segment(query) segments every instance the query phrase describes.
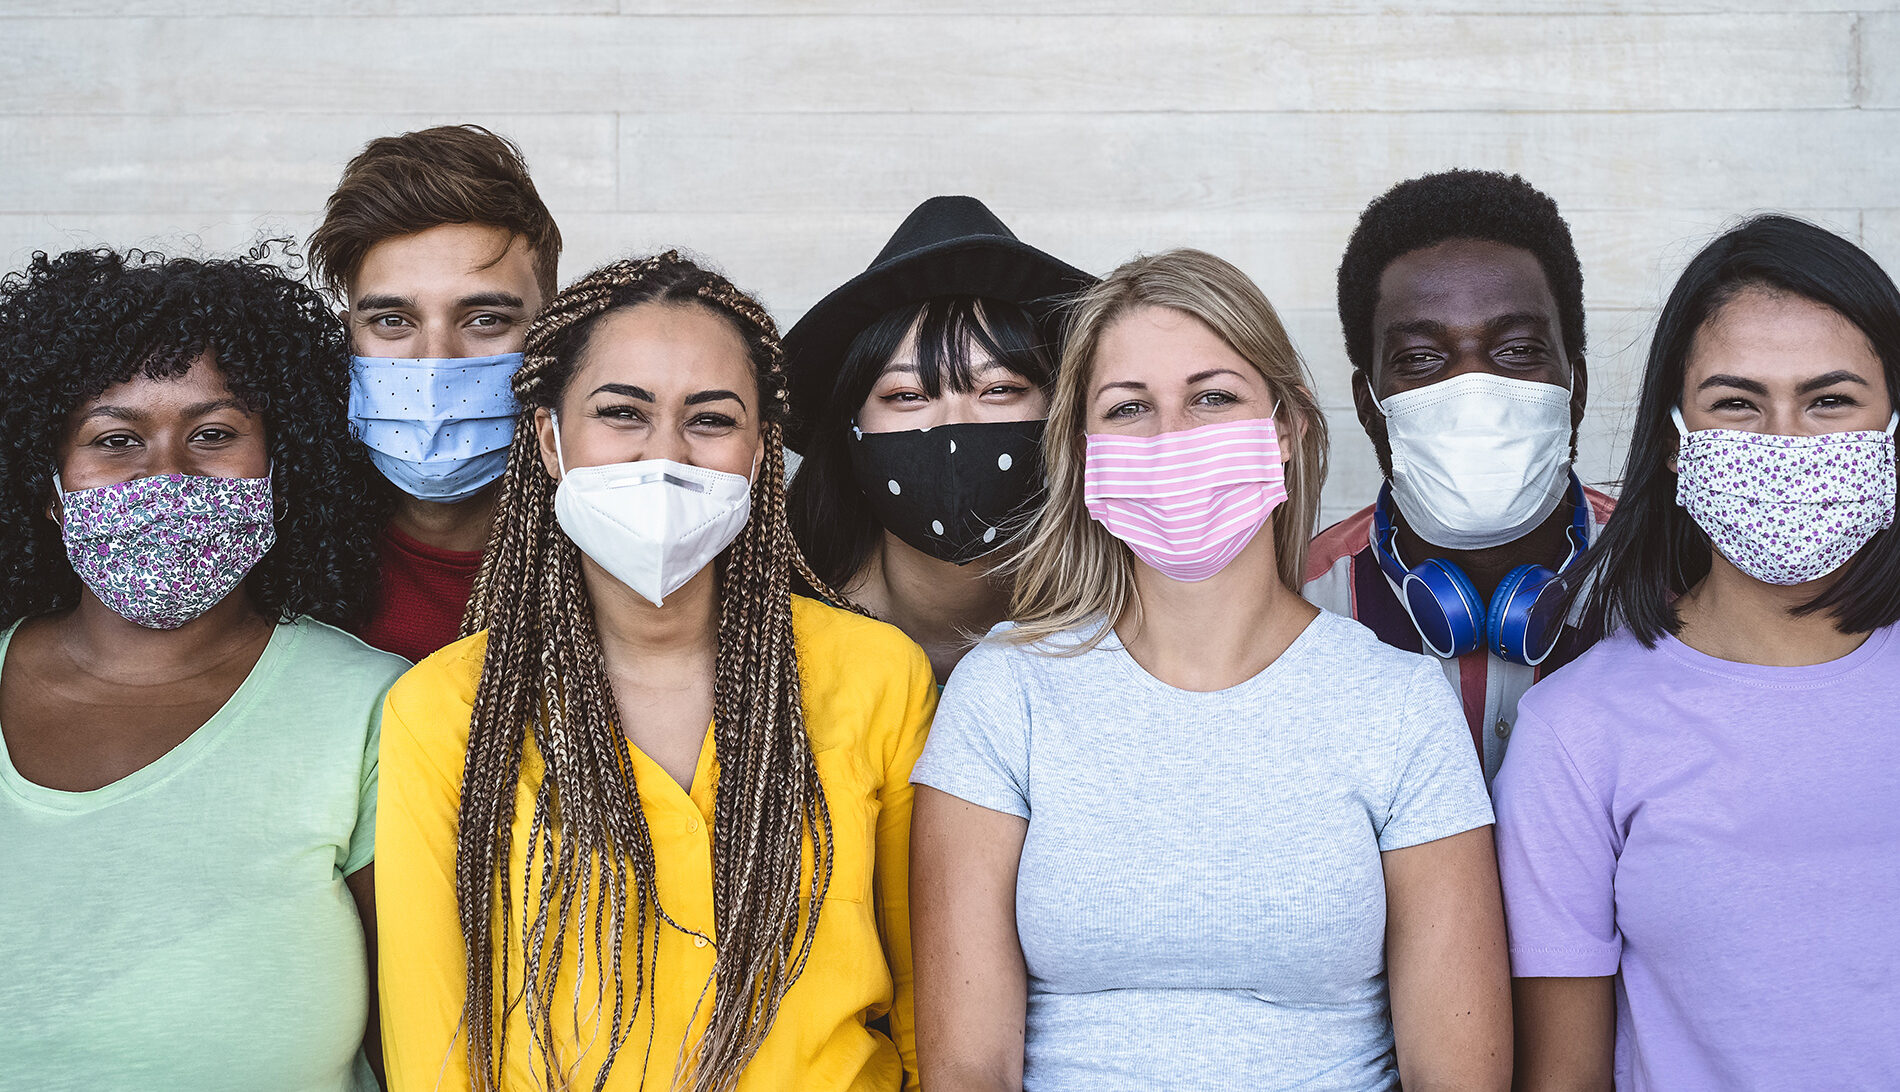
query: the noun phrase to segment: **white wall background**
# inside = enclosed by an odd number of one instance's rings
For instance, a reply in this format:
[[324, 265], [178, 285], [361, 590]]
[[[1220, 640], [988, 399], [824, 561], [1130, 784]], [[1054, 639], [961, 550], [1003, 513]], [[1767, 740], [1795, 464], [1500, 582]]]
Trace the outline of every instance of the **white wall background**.
[[611, 257], [680, 244], [713, 259], [789, 324], [817, 297], [866, 265], [911, 206], [936, 192], [980, 195], [1026, 239], [1099, 274], [1137, 251], [1196, 244], [1235, 260], [1264, 286], [1307, 355], [1336, 431], [1326, 519], [1365, 504], [1377, 482], [1369, 445], [1352, 417], [1332, 288], [1338, 258], [1360, 208], [1396, 180], [1457, 164], [1517, 170], [1558, 199], [1579, 240], [1588, 298], [1592, 404], [1581, 469], [1590, 481], [1614, 477], [1655, 306], [1692, 252], [1739, 214], [1770, 207], [1800, 212], [1858, 239], [1900, 271], [1900, 0], [1316, 0], [1300, 8], [1234, 0], [155, 0], [0, 0], [0, 267], [18, 268], [33, 251], [102, 243], [179, 252], [229, 251], [265, 233], [307, 234], [344, 161], [372, 136], [444, 122], [479, 121], [518, 139], [567, 240], [564, 281]]

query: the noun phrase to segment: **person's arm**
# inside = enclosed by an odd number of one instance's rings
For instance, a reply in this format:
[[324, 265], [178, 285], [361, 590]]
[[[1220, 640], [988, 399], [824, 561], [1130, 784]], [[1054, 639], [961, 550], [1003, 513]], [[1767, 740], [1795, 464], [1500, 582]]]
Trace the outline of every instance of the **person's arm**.
[[374, 885], [374, 864], [364, 866], [345, 878], [345, 883], [355, 903], [364, 934], [370, 983], [366, 1029], [363, 1044], [366, 1058], [379, 1084], [386, 1084], [381, 1046], [381, 1034], [378, 1007], [378, 961]]
[[910, 646], [911, 664], [900, 730], [889, 736], [876, 830], [874, 880], [878, 928], [893, 982], [893, 1000], [889, 1018], [890, 1032], [905, 1069], [906, 1088], [918, 1088], [914, 976], [910, 890], [910, 851], [914, 790], [909, 779], [923, 748], [935, 709], [937, 691], [929, 660], [921, 649]]
[[1514, 980], [1518, 1064], [1514, 1088], [1520, 1092], [1609, 1092], [1613, 1089], [1615, 1012], [1613, 976], [1574, 978], [1519, 978]]
[[1506, 1090], [1510, 1087], [1512, 1064], [1511, 1012], [1504, 923], [1491, 831], [1488, 826], [1381, 854], [1387, 893], [1387, 969], [1397, 1060], [1402, 1086], [1410, 1092], [1440, 1090]]
[[912, 926], [917, 980], [918, 1054], [923, 1087], [933, 1092], [1022, 1092], [1027, 976], [1015, 918], [1016, 877], [1028, 825], [1025, 819], [979, 806], [921, 784], [916, 788], [911, 847]]
[[465, 950], [457, 910], [455, 883], [455, 835], [462, 759], [453, 739], [422, 737], [404, 716], [429, 717], [430, 696], [410, 678], [392, 690], [382, 721], [381, 798], [376, 835], [376, 904], [380, 911], [379, 976], [382, 1043], [389, 1092], [417, 1092], [470, 1087], [465, 1052], [458, 1030], [466, 986]]

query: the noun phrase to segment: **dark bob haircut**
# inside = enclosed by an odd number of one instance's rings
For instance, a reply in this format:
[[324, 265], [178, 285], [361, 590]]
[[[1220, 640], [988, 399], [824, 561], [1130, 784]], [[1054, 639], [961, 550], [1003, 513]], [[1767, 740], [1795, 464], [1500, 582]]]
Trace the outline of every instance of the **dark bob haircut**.
[[237, 400], [265, 421], [277, 513], [276, 541], [241, 585], [260, 614], [279, 621], [302, 615], [343, 626], [361, 619], [377, 586], [376, 536], [383, 516], [371, 483], [377, 476], [346, 420], [349, 357], [343, 327], [317, 292], [271, 264], [268, 244], [241, 259], [172, 261], [146, 251], [121, 254], [105, 249], [35, 254], [29, 266], [0, 280], [0, 536], [0, 624], [75, 606], [82, 584], [67, 560], [59, 526], [49, 518], [58, 447], [67, 433], [69, 415], [111, 387], [141, 376], [156, 379], [183, 375], [200, 355], [209, 353]]
[[1569, 354], [1580, 359], [1586, 350], [1581, 268], [1572, 236], [1554, 201], [1522, 178], [1491, 171], [1457, 169], [1427, 175], [1400, 183], [1367, 205], [1350, 239], [1337, 274], [1338, 307], [1348, 356], [1354, 368], [1371, 376], [1372, 328], [1381, 279], [1388, 265], [1402, 256], [1455, 238], [1488, 241], [1524, 249], [1536, 258], [1547, 279], [1559, 312], [1560, 331]]
[[918, 379], [928, 397], [937, 398], [945, 388], [959, 393], [974, 390], [979, 377], [971, 370], [972, 346], [1042, 389], [1051, 387], [1054, 377], [1053, 337], [1020, 304], [970, 296], [946, 296], [895, 308], [859, 333], [849, 346], [829, 399], [820, 407], [793, 407], [813, 423], [804, 458], [790, 484], [786, 501], [792, 533], [817, 576], [841, 592], [870, 560], [883, 531], [856, 482], [847, 445], [849, 429], [880, 375], [916, 328]]
[[[1721, 308], [1745, 290], [1756, 288], [1795, 295], [1828, 307], [1857, 326], [1882, 362], [1890, 400], [1900, 391], [1900, 292], [1879, 265], [1856, 245], [1808, 222], [1782, 215], [1762, 215], [1749, 220], [1716, 239], [1692, 260], [1674, 287], [1660, 315], [1648, 359], [1621, 496], [1598, 542], [1574, 571], [1578, 594], [1588, 594], [1591, 609], [1623, 624], [1648, 647], [1681, 627], [1673, 602], [1710, 571], [1710, 540], [1676, 500], [1677, 476], [1670, 466], [1679, 441], [1670, 413], [1682, 397], [1688, 357], [1698, 334]], [[1842, 633], [1863, 633], [1900, 621], [1900, 526], [1877, 533], [1844, 567], [1830, 588], [1795, 610], [1799, 614], [1830, 612]]]

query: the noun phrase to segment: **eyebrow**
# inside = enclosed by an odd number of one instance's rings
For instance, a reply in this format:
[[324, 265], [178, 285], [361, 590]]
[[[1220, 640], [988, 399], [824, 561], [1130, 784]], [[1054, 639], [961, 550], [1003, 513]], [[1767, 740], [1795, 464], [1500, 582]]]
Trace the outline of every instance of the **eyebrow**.
[[[1486, 334], [1493, 334], [1513, 326], [1532, 325], [1549, 329], [1550, 317], [1532, 312], [1511, 312], [1488, 319], [1481, 326]], [[1395, 334], [1413, 334], [1436, 337], [1442, 337], [1450, 331], [1451, 326], [1435, 320], [1422, 318], [1390, 323], [1384, 329], [1388, 336]]]
[[491, 291], [462, 297], [458, 302], [458, 308], [482, 307], [524, 308], [524, 301], [521, 297], [511, 293], [499, 291]]
[[[150, 417], [150, 413], [134, 408], [108, 404], [95, 407], [81, 418], [82, 423], [97, 417], [104, 417], [131, 422], [143, 421]], [[236, 398], [223, 398], [191, 405], [182, 409], [181, 416], [188, 418], [201, 417], [223, 409], [233, 409], [246, 413], [250, 412]]]
[[1839, 383], [1850, 382], [1865, 387], [1869, 385], [1865, 379], [1858, 375], [1844, 369], [1833, 371], [1806, 381], [1797, 386], [1796, 391], [1797, 395], [1804, 395]]
[[356, 302], [354, 310], [377, 310], [399, 308], [413, 308], [417, 305], [413, 298], [397, 296], [389, 294], [365, 295]]
[[692, 406], [724, 400], [730, 400], [737, 401], [743, 409], [745, 404], [743, 399], [732, 391], [721, 389], [711, 389], [702, 391], [686, 396], [683, 403], [688, 406]]
[[1715, 387], [1730, 387], [1765, 397], [1769, 393], [1766, 385], [1757, 381], [1727, 374], [1716, 374], [1708, 377], [1698, 385], [1697, 391], [1705, 390]]
[[607, 383], [597, 388], [590, 396], [606, 393], [619, 394], [650, 403], [658, 401], [654, 395], [643, 388], [629, 384], [613, 383]]

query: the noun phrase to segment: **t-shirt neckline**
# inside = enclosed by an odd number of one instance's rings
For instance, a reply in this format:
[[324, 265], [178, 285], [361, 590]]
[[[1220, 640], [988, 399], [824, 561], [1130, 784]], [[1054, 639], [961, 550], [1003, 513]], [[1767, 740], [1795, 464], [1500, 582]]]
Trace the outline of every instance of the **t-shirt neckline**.
[[[193, 765], [201, 756], [228, 733], [230, 726], [242, 718], [257, 696], [290, 659], [290, 655], [301, 636], [302, 626], [294, 622], [275, 625], [262, 653], [236, 691], [196, 731], [154, 761], [120, 779], [95, 789], [75, 792], [48, 787], [29, 780], [14, 767], [3, 733], [0, 733], [0, 786], [28, 803], [56, 812], [81, 813], [107, 807], [150, 789]], [[22, 620], [0, 632], [0, 671], [4, 668], [6, 653]]]
[[1814, 687], [1833, 683], [1841, 677], [1857, 670], [1880, 655], [1893, 635], [1896, 626], [1886, 626], [1872, 632], [1856, 649], [1836, 659], [1817, 664], [1792, 666], [1770, 666], [1726, 660], [1697, 650], [1672, 634], [1664, 634], [1657, 647], [1686, 666], [1753, 686], [1783, 689]]
[[1119, 664], [1124, 672], [1140, 685], [1179, 701], [1224, 700], [1245, 696], [1260, 687], [1267, 685], [1285, 671], [1297, 667], [1297, 661], [1306, 656], [1312, 644], [1321, 639], [1320, 632], [1329, 625], [1328, 612], [1321, 610], [1308, 623], [1281, 654], [1255, 674], [1229, 687], [1211, 691], [1197, 691], [1176, 687], [1154, 676], [1129, 653], [1112, 625], [1098, 648]]

